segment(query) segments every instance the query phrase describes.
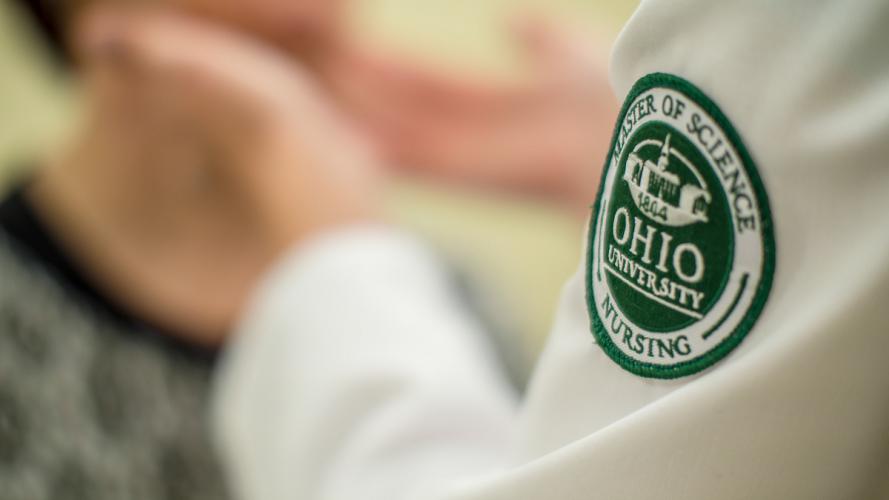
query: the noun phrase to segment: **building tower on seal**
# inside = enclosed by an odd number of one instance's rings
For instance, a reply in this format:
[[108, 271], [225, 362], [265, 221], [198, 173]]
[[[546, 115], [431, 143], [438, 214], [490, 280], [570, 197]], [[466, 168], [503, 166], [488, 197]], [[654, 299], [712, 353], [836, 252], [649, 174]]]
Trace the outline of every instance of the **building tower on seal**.
[[711, 196], [704, 186], [700, 186], [690, 183], [683, 184], [678, 175], [668, 171], [671, 155], [676, 155], [670, 146], [671, 137], [669, 133], [662, 143], [659, 156], [656, 163], [649, 160], [642, 160], [638, 153], [643, 144], [638, 145], [629, 155], [623, 178], [628, 184], [638, 205], [645, 194], [662, 202], [666, 207], [663, 223], [679, 226], [695, 222], [707, 222], [707, 210], [712, 200]]

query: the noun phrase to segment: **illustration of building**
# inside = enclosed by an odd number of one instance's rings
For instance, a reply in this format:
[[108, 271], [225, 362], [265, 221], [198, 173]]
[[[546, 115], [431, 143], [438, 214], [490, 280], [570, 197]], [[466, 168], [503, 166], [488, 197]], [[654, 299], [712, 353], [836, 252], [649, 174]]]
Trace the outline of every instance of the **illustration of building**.
[[646, 194], [662, 202], [666, 207], [663, 223], [677, 226], [697, 222], [707, 222], [706, 212], [712, 200], [708, 191], [703, 187], [688, 183], [682, 184], [678, 175], [667, 171], [671, 155], [669, 133], [663, 142], [657, 163], [647, 160], [642, 160], [637, 153], [637, 150], [629, 154], [624, 177], [630, 187], [637, 204], [641, 204], [641, 195]]

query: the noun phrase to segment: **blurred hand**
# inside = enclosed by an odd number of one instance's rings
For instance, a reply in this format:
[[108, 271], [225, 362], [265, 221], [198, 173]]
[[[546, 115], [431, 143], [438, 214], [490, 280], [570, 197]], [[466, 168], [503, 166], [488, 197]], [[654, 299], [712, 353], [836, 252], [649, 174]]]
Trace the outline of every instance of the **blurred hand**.
[[617, 104], [607, 80], [607, 45], [588, 36], [559, 26], [537, 21], [525, 23], [515, 29], [516, 38], [532, 62], [532, 75], [527, 81], [511, 86], [443, 74], [408, 62], [403, 58], [391, 58], [363, 49], [355, 50], [332, 68], [333, 81], [343, 99], [382, 143], [390, 159], [405, 169], [454, 181], [512, 189], [552, 196], [585, 209], [593, 199], [617, 111]]
[[377, 170], [368, 150], [348, 128], [311, 79], [290, 60], [259, 43], [219, 27], [165, 11], [102, 8], [89, 14], [77, 33], [92, 101], [89, 124], [70, 152], [41, 174], [31, 193], [36, 205], [76, 258], [107, 292], [138, 314], [205, 344], [217, 342], [236, 320], [259, 275], [288, 247], [321, 231], [374, 217]]

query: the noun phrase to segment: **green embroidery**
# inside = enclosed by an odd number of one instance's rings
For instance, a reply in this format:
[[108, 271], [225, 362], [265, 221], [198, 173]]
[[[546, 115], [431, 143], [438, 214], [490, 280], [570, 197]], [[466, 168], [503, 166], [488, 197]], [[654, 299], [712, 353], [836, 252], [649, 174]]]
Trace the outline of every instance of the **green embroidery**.
[[587, 264], [587, 299], [592, 331], [604, 352], [622, 367], [638, 375], [655, 378], [675, 378], [695, 374], [723, 358], [741, 342], [759, 316], [770, 291], [775, 259], [774, 237], [768, 200], [754, 163], [737, 132], [715, 104], [689, 82], [669, 74], [649, 74], [636, 83], [625, 102], [617, 124], [590, 225]]

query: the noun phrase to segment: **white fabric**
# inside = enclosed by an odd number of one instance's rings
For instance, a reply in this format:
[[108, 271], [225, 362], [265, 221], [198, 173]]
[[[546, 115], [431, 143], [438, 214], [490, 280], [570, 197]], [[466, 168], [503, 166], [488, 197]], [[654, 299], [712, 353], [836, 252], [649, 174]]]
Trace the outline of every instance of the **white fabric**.
[[219, 386], [222, 443], [228, 453], [235, 489], [248, 499], [345, 498], [380, 499], [417, 498], [449, 479], [488, 469], [504, 461], [516, 399], [488, 349], [484, 332], [466, 315], [461, 302], [451, 292], [448, 276], [429, 252], [411, 238], [380, 228], [362, 228], [325, 236], [282, 262], [265, 283], [226, 362]]
[[889, 112], [889, 3], [883, 1], [654, 0], [643, 2], [619, 39], [612, 61], [613, 88], [620, 97], [645, 73], [668, 72], [693, 82], [719, 105], [743, 138], [757, 164], [770, 199], [776, 235], [777, 263], [772, 293], [760, 320], [739, 348], [704, 374], [670, 381], [644, 379], [624, 371], [594, 344], [584, 300], [583, 265], [565, 289], [551, 338], [520, 411], [515, 410], [511, 394], [487, 352], [481, 332], [449, 292], [446, 278], [426, 251], [406, 237], [381, 229], [353, 230], [327, 236], [295, 252], [272, 273], [258, 295], [219, 380], [216, 412], [220, 440], [238, 492], [244, 500], [323, 499], [421, 499], [476, 500], [669, 498], [682, 499], [821, 499], [889, 498]]

